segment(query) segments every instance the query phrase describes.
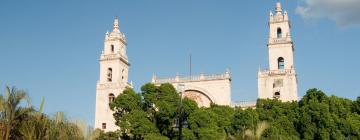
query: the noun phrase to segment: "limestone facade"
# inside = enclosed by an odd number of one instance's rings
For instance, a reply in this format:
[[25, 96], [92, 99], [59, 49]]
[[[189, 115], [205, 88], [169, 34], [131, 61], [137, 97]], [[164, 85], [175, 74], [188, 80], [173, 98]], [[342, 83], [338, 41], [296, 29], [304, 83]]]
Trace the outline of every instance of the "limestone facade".
[[[269, 68], [265, 70], [258, 70], [258, 98], [267, 99], [278, 99], [284, 101], [292, 101], [297, 100], [297, 77], [294, 65], [294, 44], [290, 35], [291, 27], [286, 10], [282, 11], [280, 3], [278, 1], [276, 5], [275, 14], [270, 11], [269, 28], [269, 37], [267, 46], [269, 58]], [[96, 103], [95, 120], [94, 129], [98, 128], [107, 131], [114, 131], [120, 128], [115, 125], [113, 113], [108, 105], [127, 87], [132, 88], [132, 84], [128, 83], [128, 72], [130, 66], [126, 52], [127, 46], [127, 42], [124, 34], [120, 31], [117, 17], [113, 25], [113, 30], [105, 34], [104, 48], [101, 54], [99, 62], [100, 64], [100, 75], [96, 87]], [[222, 105], [246, 107], [255, 108], [255, 102], [245, 102], [231, 103], [231, 75], [229, 71], [224, 72], [226, 73], [208, 75], [202, 74], [195, 76], [177, 76], [170, 78], [158, 78], [154, 75], [151, 82], [158, 86], [164, 83], [170, 83], [176, 88], [183, 84], [183, 96], [192, 99], [197, 102], [200, 107], [209, 107], [211, 103]]]
[[294, 44], [292, 40], [290, 32], [291, 28], [290, 21], [289, 23], [288, 15], [286, 11], [283, 12], [281, 6], [279, 2], [277, 2], [274, 15], [271, 11], [270, 13], [269, 26], [269, 38], [267, 46], [268, 47], [269, 65], [269, 69], [265, 70], [258, 70], [258, 98], [267, 99], [265, 98], [274, 99], [278, 99], [282, 101], [297, 101], [297, 76], [295, 71], [293, 55], [294, 55]]
[[176, 76], [172, 78], [158, 78], [154, 75], [151, 82], [158, 86], [164, 83], [171, 83], [174, 87], [178, 89], [179, 85], [183, 85], [184, 86], [182, 90], [184, 91], [183, 96], [191, 99], [197, 102], [199, 107], [209, 107], [211, 103], [222, 105], [231, 105], [231, 76], [229, 71], [224, 72], [226, 73], [208, 75], [202, 74], [195, 76], [191, 76], [186, 77]]

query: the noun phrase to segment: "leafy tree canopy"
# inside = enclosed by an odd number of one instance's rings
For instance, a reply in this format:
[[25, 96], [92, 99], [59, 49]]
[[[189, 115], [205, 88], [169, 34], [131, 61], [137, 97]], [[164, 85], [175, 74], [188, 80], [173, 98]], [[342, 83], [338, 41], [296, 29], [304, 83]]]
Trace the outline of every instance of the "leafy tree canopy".
[[[216, 140], [221, 139], [282, 139], [286, 140], [313, 139], [360, 139], [360, 96], [354, 101], [334, 96], [328, 96], [320, 90], [316, 89], [309, 89], [306, 94], [300, 101], [286, 102], [282, 102], [278, 100], [264, 99], [258, 99], [255, 109], [249, 108], [246, 109], [237, 107], [221, 106], [212, 104], [210, 108], [199, 108], [195, 102], [189, 99], [185, 98], [181, 101], [179, 94], [171, 84], [163, 84], [159, 86], [148, 83], [141, 87], [141, 93], [135, 93], [132, 89], [127, 89], [116, 98], [114, 102], [109, 105], [115, 111], [114, 116], [118, 126], [122, 129], [114, 135], [103, 133], [104, 136], [122, 137], [124, 139], [178, 139], [180, 135], [177, 127], [182, 120], [185, 123], [181, 133], [182, 139]], [[180, 120], [180, 116], [185, 117]]]

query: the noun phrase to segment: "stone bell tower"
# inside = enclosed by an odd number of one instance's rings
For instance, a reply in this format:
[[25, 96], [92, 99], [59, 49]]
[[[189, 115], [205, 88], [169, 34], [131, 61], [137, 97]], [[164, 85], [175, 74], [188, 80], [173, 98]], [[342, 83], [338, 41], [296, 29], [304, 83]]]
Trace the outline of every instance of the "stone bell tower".
[[258, 75], [258, 97], [261, 98], [278, 99], [284, 101], [297, 101], [297, 79], [295, 70], [293, 57], [294, 53], [294, 44], [291, 37], [290, 31], [291, 27], [287, 12], [282, 10], [280, 2], [276, 2], [275, 15], [271, 10], [270, 15], [269, 24], [269, 37], [267, 46], [268, 48], [269, 66], [269, 70], [259, 70]]
[[113, 29], [110, 33], [106, 31], [104, 43], [104, 48], [101, 55], [99, 60], [100, 66], [100, 77], [96, 87], [96, 102], [95, 125], [94, 129], [98, 128], [107, 131], [113, 131], [119, 128], [115, 124], [115, 120], [113, 116], [114, 112], [110, 110], [109, 104], [127, 87], [132, 87], [132, 85], [128, 83], [128, 70], [130, 65], [127, 56], [126, 52], [127, 44], [124, 33], [120, 32], [119, 27], [118, 18], [116, 17], [113, 24]]

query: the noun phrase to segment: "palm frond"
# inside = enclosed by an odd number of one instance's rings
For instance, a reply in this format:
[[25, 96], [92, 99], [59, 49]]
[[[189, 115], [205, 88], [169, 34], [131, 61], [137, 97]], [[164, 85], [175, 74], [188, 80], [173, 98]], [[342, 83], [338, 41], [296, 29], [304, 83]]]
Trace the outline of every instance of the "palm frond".
[[58, 112], [55, 114], [55, 118], [54, 119], [56, 124], [59, 124], [64, 122], [65, 120], [65, 116], [64, 112]]
[[259, 123], [256, 130], [256, 138], [260, 139], [261, 137], [261, 136], [266, 129], [269, 128], [269, 124], [265, 121], [263, 121]]
[[5, 104], [4, 106], [5, 100], [4, 98], [3, 95], [0, 95], [0, 112], [3, 112], [5, 109]]

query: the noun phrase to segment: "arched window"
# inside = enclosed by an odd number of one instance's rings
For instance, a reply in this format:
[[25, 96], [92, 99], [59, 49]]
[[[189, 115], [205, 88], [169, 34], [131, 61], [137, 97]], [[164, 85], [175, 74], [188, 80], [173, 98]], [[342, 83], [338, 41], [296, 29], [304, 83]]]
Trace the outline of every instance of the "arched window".
[[112, 80], [112, 68], [108, 68], [107, 77], [108, 82], [111, 82]]
[[111, 45], [111, 52], [114, 53], [114, 45]]
[[281, 28], [277, 28], [277, 38], [282, 38], [282, 32]]
[[112, 103], [115, 99], [115, 95], [112, 93], [111, 92], [108, 96], [109, 100], [109, 103]]
[[106, 129], [106, 123], [102, 123], [102, 129]]
[[278, 60], [278, 69], [284, 69], [284, 58], [283, 57], [279, 57]]
[[280, 97], [280, 92], [275, 92], [274, 94], [274, 98], [277, 99], [281, 98]]

